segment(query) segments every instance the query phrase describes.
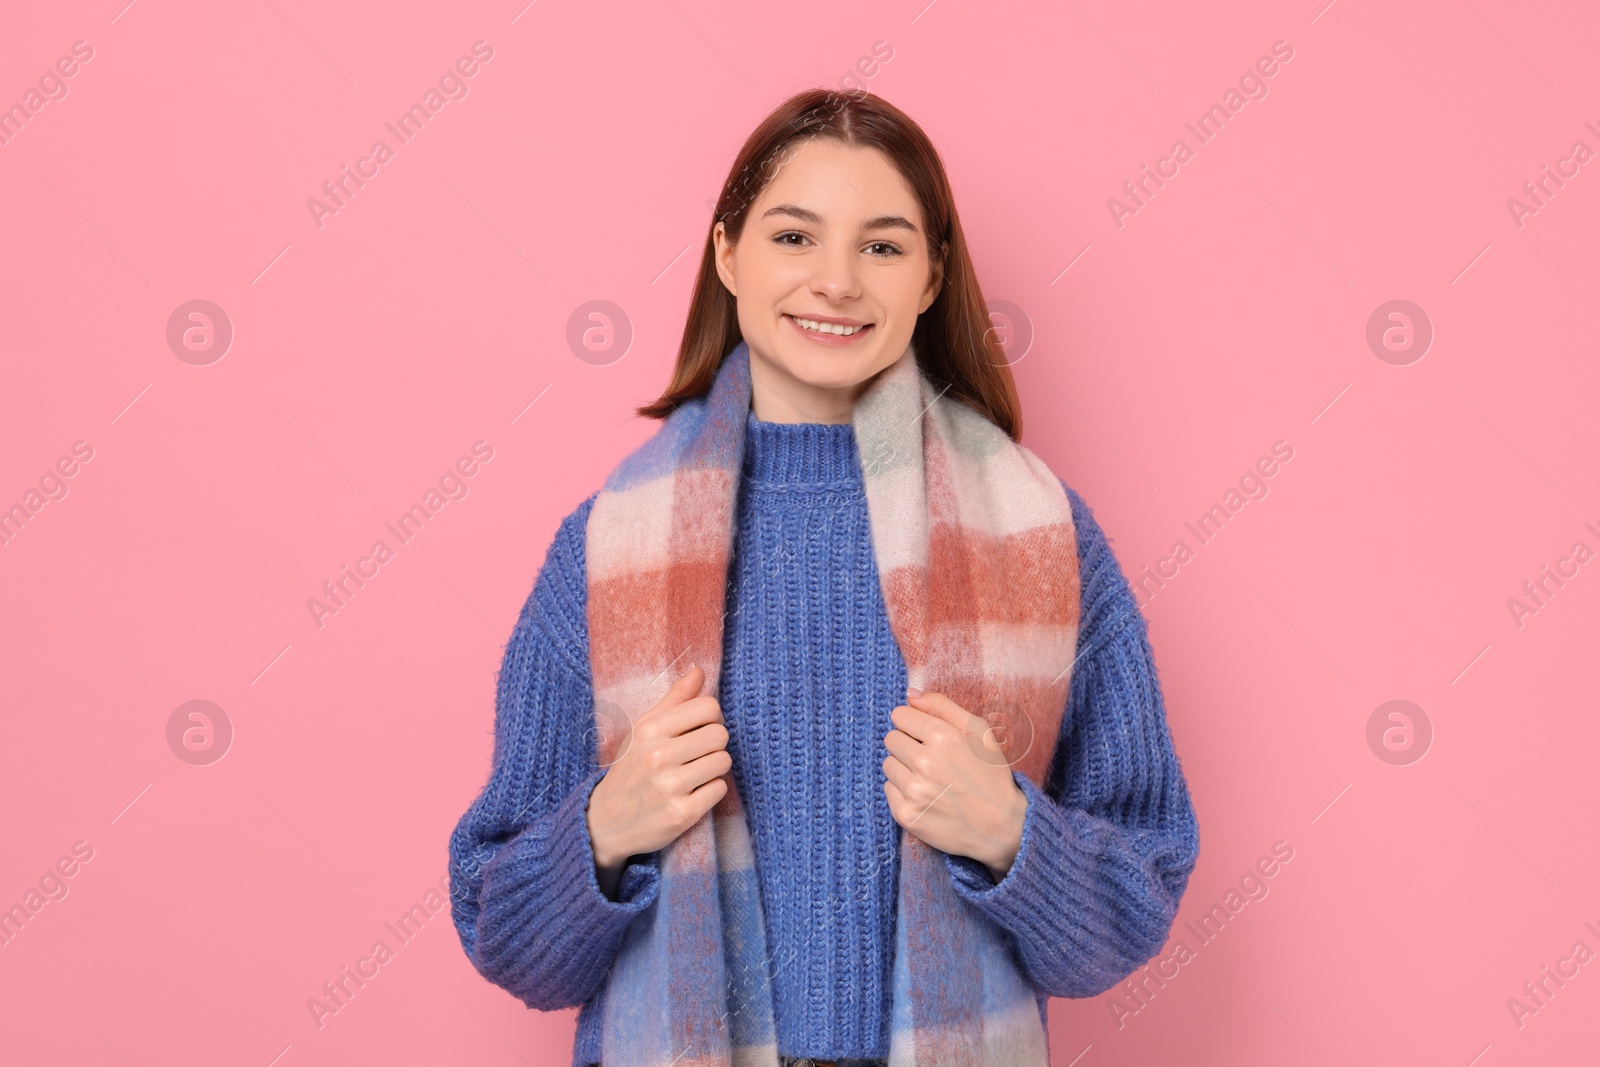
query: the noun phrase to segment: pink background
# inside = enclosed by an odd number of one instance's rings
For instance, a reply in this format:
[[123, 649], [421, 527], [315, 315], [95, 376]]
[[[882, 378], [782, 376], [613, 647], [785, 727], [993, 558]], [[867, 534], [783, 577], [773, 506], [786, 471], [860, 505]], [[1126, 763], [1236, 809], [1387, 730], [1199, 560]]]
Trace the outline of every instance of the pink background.
[[[1507, 602], [1581, 540], [1600, 550], [1594, 310], [1600, 161], [1590, 161], [1520, 227], [1506, 203], [1581, 140], [1600, 151], [1595, 7], [1581, 3], [1032, 4], [636, 4], [195, 4], [26, 4], [0, 34], [0, 106], [19, 101], [81, 39], [94, 54], [0, 151], [0, 507], [20, 502], [80, 440], [93, 454], [0, 550], [3, 601], [0, 907], [18, 903], [77, 841], [93, 855], [0, 951], [0, 1060], [89, 1064], [567, 1063], [575, 1011], [541, 1016], [475, 975], [443, 910], [403, 946], [385, 928], [444, 878], [448, 833], [489, 773], [495, 669], [556, 525], [653, 426], [629, 414], [666, 383], [715, 193], [748, 130], [790, 92], [856, 75], [924, 125], [947, 164], [988, 299], [1020, 308], [1034, 339], [1016, 363], [1029, 446], [1094, 506], [1129, 577], [1139, 577], [1278, 440], [1294, 458], [1146, 603], [1170, 718], [1201, 821], [1202, 851], [1177, 923], [1194, 954], [1142, 1005], [1124, 993], [1050, 1004], [1057, 1064], [1557, 1064], [1592, 1058], [1600, 1029], [1600, 957], [1518, 1026], [1507, 1000], [1600, 928], [1594, 659], [1600, 563], [1589, 562], [1520, 627]], [[494, 457], [344, 608], [318, 626], [306, 605], [481, 439]], [[1367, 345], [1368, 318], [1394, 298], [1419, 305], [1435, 334], [1422, 359], [1394, 366]], [[223, 358], [194, 366], [167, 345], [168, 319], [195, 298], [218, 304], [235, 332]], [[235, 732], [224, 759], [191, 766], [167, 740], [173, 711], [191, 699], [217, 704]], [[1373, 711], [1394, 698], [1416, 703], [1433, 730], [1424, 758], [1395, 766], [1367, 741]], [[408, 145], [383, 130], [481, 39], [494, 53]], [[1209, 145], [1184, 130], [1279, 41], [1294, 52]], [[589, 300], [613, 301], [634, 331], [628, 351], [581, 359], [565, 339], [573, 313]], [[1279, 840], [1294, 854], [1208, 945], [1188, 933]], [[319, 1029], [306, 1002], [382, 937], [395, 957]], [[320, 229], [305, 205], [382, 136], [396, 154]], [[1196, 155], [1119, 228], [1106, 203], [1182, 136]]]

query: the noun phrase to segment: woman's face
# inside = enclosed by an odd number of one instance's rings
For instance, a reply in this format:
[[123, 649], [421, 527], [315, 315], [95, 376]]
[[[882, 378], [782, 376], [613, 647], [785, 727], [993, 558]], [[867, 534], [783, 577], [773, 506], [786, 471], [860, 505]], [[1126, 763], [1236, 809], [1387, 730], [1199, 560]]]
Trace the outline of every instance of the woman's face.
[[[854, 402], [874, 376], [895, 362], [910, 344], [917, 316], [932, 304], [939, 290], [942, 275], [931, 261], [921, 209], [909, 185], [882, 152], [817, 138], [791, 147], [792, 155], [751, 206], [739, 243], [729, 244], [722, 222], [715, 225], [716, 265], [722, 281], [736, 298], [739, 326], [751, 352], [752, 404], [757, 419], [774, 422], [849, 422]], [[818, 321], [860, 327], [848, 336], [811, 329]]]

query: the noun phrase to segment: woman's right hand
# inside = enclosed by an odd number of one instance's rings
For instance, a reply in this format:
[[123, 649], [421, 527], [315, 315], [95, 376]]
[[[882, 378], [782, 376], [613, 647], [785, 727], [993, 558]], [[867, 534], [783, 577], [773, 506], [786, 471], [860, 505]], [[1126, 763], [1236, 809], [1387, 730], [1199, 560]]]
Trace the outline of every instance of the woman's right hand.
[[652, 853], [677, 839], [726, 794], [732, 761], [726, 749], [728, 737], [719, 702], [712, 695], [698, 695], [705, 681], [704, 669], [696, 665], [674, 683], [662, 699], [633, 723], [632, 733], [621, 756], [610, 767], [591, 792], [586, 818], [600, 886], [608, 897], [613, 896], [620, 873], [630, 856]]

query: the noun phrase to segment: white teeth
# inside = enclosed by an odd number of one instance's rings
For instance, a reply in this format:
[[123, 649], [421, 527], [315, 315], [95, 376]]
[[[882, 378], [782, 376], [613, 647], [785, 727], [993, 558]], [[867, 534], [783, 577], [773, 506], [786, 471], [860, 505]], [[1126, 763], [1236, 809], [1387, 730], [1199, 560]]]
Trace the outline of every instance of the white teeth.
[[852, 335], [865, 327], [857, 326], [848, 326], [818, 322], [797, 317], [791, 316], [802, 327], [815, 332], [822, 332], [845, 336]]

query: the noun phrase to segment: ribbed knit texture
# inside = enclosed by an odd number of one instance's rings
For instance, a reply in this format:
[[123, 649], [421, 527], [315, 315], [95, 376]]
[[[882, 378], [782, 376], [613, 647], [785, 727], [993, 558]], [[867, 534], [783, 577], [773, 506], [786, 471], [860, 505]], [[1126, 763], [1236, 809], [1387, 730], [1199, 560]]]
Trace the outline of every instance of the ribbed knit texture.
[[[768, 931], [779, 1052], [818, 1058], [886, 1056], [888, 1050], [899, 832], [886, 804], [882, 770], [891, 709], [903, 701], [907, 670], [890, 630], [874, 555], [852, 425], [765, 423], [749, 416], [733, 558], [729, 572], [721, 701], [737, 785], [746, 806]], [[1198, 828], [1173, 746], [1146, 632], [1128, 584], [1086, 504], [1067, 487], [1077, 533], [1082, 591], [1078, 654], [1059, 746], [1043, 791], [1019, 771], [1012, 778], [1028, 798], [1021, 849], [998, 886], [979, 861], [946, 855], [958, 894], [1005, 929], [1040, 999], [1091, 996], [1110, 988], [1162, 948], [1198, 854]], [[586, 826], [587, 798], [604, 771], [596, 766], [585, 610], [584, 534], [592, 495], [562, 522], [506, 650], [497, 688], [494, 762], [487, 785], [459, 822], [450, 840], [453, 917], [464, 948], [481, 974], [540, 1011], [581, 1006], [572, 1064], [597, 1063], [605, 978], [633, 916], [652, 905], [657, 887], [656, 853], [627, 864], [614, 901], [600, 893]]]
[[894, 728], [888, 713], [903, 701], [908, 673], [891, 631], [874, 558], [864, 489], [852, 425], [767, 423], [749, 417], [739, 508], [740, 531], [730, 569], [721, 695], [730, 732], [729, 749], [745, 809], [761, 884], [773, 980], [774, 1019], [780, 1054], [820, 1058], [887, 1055], [891, 1002], [898, 829], [883, 794], [884, 735]]

